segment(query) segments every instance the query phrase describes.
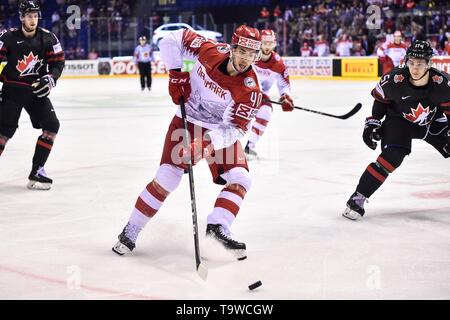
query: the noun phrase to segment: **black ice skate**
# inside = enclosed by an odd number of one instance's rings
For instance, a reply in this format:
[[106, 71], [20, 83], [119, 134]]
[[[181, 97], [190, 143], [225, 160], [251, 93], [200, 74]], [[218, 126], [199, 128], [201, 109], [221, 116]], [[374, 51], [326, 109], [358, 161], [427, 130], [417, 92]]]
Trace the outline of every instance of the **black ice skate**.
[[350, 198], [347, 202], [347, 207], [344, 212], [343, 215], [345, 217], [352, 220], [356, 220], [364, 215], [365, 212], [364, 207], [364, 202], [368, 201], [367, 200], [366, 197], [361, 194], [360, 193], [355, 191], [355, 192]]
[[53, 180], [48, 177], [43, 167], [35, 165], [33, 165], [33, 167], [29, 176], [29, 181], [27, 185], [27, 188], [33, 190], [49, 190], [51, 187]]
[[139, 233], [141, 229], [137, 227], [127, 224], [124, 228], [122, 232], [118, 237], [119, 241], [116, 243], [112, 249], [112, 251], [118, 254], [118, 255], [122, 255], [132, 252], [135, 247], [135, 241], [134, 241], [126, 234], [130, 234], [136, 237], [137, 239], [137, 234]]
[[245, 145], [244, 151], [246, 155], [247, 160], [252, 160], [257, 158], [257, 153], [255, 149], [254, 148], [250, 148], [249, 142], [247, 142], [246, 147]]
[[230, 250], [234, 253], [238, 260], [243, 260], [247, 258], [246, 253], [246, 247], [245, 243], [240, 242], [233, 240], [230, 236], [226, 234], [222, 225], [218, 224], [208, 224], [206, 231], [206, 236], [211, 238], [217, 241], [223, 245], [225, 249]]

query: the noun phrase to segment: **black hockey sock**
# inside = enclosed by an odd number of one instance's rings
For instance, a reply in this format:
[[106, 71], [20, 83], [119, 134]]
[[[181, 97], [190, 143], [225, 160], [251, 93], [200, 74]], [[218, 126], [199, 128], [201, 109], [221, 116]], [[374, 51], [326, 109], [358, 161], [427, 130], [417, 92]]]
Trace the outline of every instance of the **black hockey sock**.
[[38, 138], [36, 145], [35, 152], [33, 158], [33, 165], [44, 166], [48, 158], [53, 145], [56, 134], [48, 131], [44, 131], [42, 135]]
[[389, 162], [384, 159], [383, 154], [378, 157], [376, 162], [370, 164], [365, 171], [361, 177], [358, 185], [356, 191], [368, 198], [382, 185], [390, 173], [394, 171], [396, 167]]

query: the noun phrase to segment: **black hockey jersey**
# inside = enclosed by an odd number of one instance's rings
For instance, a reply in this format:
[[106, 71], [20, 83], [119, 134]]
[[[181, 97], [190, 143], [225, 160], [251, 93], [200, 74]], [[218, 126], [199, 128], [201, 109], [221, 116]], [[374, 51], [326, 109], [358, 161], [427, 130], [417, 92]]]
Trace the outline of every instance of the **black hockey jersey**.
[[[450, 75], [433, 68], [429, 69], [430, 79], [427, 85], [419, 87], [412, 85], [409, 80], [410, 75], [408, 67], [400, 66], [396, 68], [389, 73], [384, 75], [376, 86], [372, 91], [372, 96], [378, 101], [387, 107], [385, 109], [386, 116], [394, 116], [401, 117], [408, 121], [420, 126], [425, 126], [438, 119], [440, 122], [445, 121], [445, 113], [450, 119]], [[373, 114], [379, 118], [381, 116]]]
[[64, 52], [57, 37], [48, 30], [38, 27], [35, 36], [31, 38], [26, 38], [21, 29], [11, 29], [3, 31], [0, 35], [0, 62], [6, 58], [7, 63], [0, 76], [0, 81], [8, 85], [21, 86], [30, 87], [32, 83], [45, 74], [51, 74], [56, 81], [61, 75], [65, 63]]

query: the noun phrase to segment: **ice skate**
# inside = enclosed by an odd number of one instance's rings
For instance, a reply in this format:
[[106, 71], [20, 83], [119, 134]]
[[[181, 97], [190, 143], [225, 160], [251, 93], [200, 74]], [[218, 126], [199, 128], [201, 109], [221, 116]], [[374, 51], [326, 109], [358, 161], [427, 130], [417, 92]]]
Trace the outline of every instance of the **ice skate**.
[[48, 177], [44, 169], [44, 167], [34, 165], [31, 172], [29, 176], [29, 181], [27, 185], [27, 188], [33, 190], [49, 190], [51, 187], [53, 180]]
[[225, 231], [222, 225], [218, 224], [207, 224], [206, 236], [211, 238], [219, 242], [226, 249], [232, 251], [238, 260], [243, 260], [247, 258], [246, 253], [246, 247], [245, 243], [240, 242], [233, 240], [229, 234]]
[[122, 255], [127, 254], [132, 252], [135, 247], [135, 243], [138, 234], [141, 230], [140, 228], [135, 226], [131, 225], [128, 223], [124, 228], [122, 232], [118, 237], [119, 241], [113, 246], [112, 251], [119, 255]]
[[350, 198], [347, 202], [347, 207], [344, 212], [343, 216], [349, 219], [354, 220], [360, 219], [364, 214], [365, 213], [364, 206], [364, 202], [368, 201], [367, 200], [366, 197], [359, 193], [360, 192], [355, 192]]
[[254, 147], [250, 147], [250, 142], [248, 142], [244, 149], [244, 151], [246, 155], [247, 160], [250, 161], [256, 159], [257, 159], [257, 153]]

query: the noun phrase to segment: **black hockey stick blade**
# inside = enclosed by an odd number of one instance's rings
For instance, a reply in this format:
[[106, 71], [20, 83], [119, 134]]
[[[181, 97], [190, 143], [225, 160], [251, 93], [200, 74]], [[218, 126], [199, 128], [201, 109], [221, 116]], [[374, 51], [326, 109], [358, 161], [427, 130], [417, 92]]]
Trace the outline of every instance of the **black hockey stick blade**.
[[[321, 115], [340, 119], [344, 119], [344, 120], [349, 118], [355, 114], [362, 108], [362, 104], [361, 103], [357, 103], [354, 108], [347, 113], [343, 115], [336, 115], [323, 112], [315, 110], [305, 108], [296, 106], [293, 108], [309, 112], [315, 113]], [[268, 100], [267, 99], [268, 102], [276, 104], [281, 105], [282, 103], [276, 101]]]

